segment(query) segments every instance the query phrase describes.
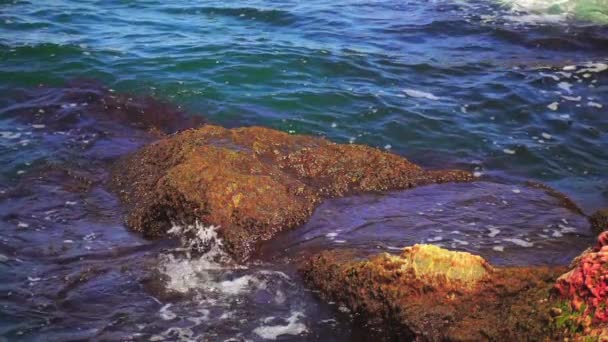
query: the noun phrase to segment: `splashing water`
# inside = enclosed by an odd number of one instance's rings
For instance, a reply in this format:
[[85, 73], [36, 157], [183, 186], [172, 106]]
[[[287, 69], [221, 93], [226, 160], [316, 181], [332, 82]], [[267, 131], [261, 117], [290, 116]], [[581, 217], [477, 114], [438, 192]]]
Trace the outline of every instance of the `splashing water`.
[[513, 11], [522, 15], [518, 18], [512, 17], [520, 21], [560, 21], [572, 18], [576, 20], [585, 21], [602, 24], [608, 24], [608, 0], [501, 0], [501, 3], [508, 7]]

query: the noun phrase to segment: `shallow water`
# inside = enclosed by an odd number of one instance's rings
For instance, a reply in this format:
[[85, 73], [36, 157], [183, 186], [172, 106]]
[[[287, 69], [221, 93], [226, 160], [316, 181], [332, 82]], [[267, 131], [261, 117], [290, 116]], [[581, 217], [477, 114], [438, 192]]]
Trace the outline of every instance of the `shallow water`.
[[[55, 1], [51, 7], [20, 0], [0, 2], [0, 272], [0, 336], [10, 340], [178, 340], [344, 340], [369, 339], [345, 309], [323, 303], [299, 281], [296, 263], [310, 253], [329, 248], [357, 248], [362, 256], [423, 242], [479, 253], [497, 265], [565, 264], [593, 240], [584, 216], [563, 206], [558, 198], [523, 183], [528, 179], [544, 182], [573, 197], [586, 213], [607, 204], [608, 27], [604, 26], [605, 3], [600, 0], [420, 1], [273, 2], [269, 1], [207, 2], [195, 5], [185, 1]], [[171, 120], [186, 113], [227, 126], [260, 124], [295, 133], [323, 135], [335, 141], [361, 143], [388, 149], [429, 167], [459, 167], [477, 172], [481, 183], [422, 187], [411, 191], [368, 195], [326, 201], [306, 225], [262, 245], [256, 262], [235, 266], [217, 249], [201, 255], [196, 242], [214, 236], [211, 227], [177, 227], [199, 233], [197, 239], [148, 241], [126, 230], [122, 223], [122, 207], [105, 185], [112, 160], [156, 138], [146, 129], [153, 126], [169, 132], [197, 124], [194, 120]]]

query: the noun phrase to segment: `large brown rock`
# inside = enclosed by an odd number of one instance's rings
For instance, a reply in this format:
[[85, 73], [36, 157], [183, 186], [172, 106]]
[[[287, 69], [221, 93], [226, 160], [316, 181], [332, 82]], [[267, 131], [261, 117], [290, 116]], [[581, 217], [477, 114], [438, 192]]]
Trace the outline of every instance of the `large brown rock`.
[[373, 328], [380, 328], [389, 340], [450, 341], [479, 341], [483, 340], [504, 341], [533, 341], [550, 340], [561, 336], [553, 323], [552, 309], [555, 303], [550, 300], [550, 292], [556, 278], [566, 269], [562, 267], [514, 267], [506, 268], [492, 267], [481, 257], [462, 252], [455, 252], [429, 245], [417, 245], [403, 249], [402, 255], [391, 255], [384, 253], [366, 260], [356, 261], [348, 250], [323, 252], [307, 260], [301, 268], [305, 281], [319, 292], [322, 297], [337, 304], [346, 306]]
[[229, 129], [209, 125], [189, 130], [162, 139], [145, 147], [119, 163], [114, 172], [113, 184], [128, 207], [127, 225], [149, 236], [163, 235], [173, 222], [188, 223], [198, 220], [207, 225], [216, 225], [227, 249], [238, 259], [248, 259], [257, 241], [270, 239], [279, 231], [296, 226], [306, 221], [323, 198], [341, 196], [355, 192], [405, 189], [424, 184], [473, 180], [471, 174], [463, 171], [427, 171], [399, 156], [366, 146], [337, 144], [322, 138], [289, 134], [268, 128], [254, 127]]

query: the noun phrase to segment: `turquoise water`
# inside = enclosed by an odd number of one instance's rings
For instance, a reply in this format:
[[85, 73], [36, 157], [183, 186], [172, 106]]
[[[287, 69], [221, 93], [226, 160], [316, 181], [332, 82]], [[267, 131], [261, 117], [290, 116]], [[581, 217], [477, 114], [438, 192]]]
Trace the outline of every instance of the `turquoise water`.
[[[594, 241], [584, 215], [563, 207], [558, 199], [522, 183], [525, 179], [544, 182], [571, 196], [586, 213], [608, 204], [608, 49], [607, 5], [604, 0], [332, 1], [197, 1], [0, 1], [0, 280], [0, 340], [249, 340], [364, 341], [377, 338], [342, 307], [322, 302], [299, 280], [294, 259], [320, 249], [354, 247], [364, 254], [397, 250], [407, 244], [423, 242], [479, 253], [495, 264], [565, 264]], [[140, 111], [149, 116], [182, 111], [225, 126], [265, 125], [293, 133], [325, 136], [335, 141], [367, 144], [401, 154], [427, 167], [457, 167], [473, 171], [484, 181], [473, 184], [423, 187], [412, 191], [361, 196], [325, 202], [307, 224], [261, 247], [259, 259], [247, 265], [220, 264], [221, 248], [201, 255], [198, 241], [145, 240], [123, 227], [121, 205], [105, 186], [108, 162], [150, 140], [148, 135], [121, 120]], [[180, 227], [203, 236], [214, 236], [209, 227]]]
[[575, 197], [591, 209], [606, 203], [608, 193], [606, 189], [608, 109], [607, 75], [608, 28], [579, 18], [576, 11], [555, 10], [544, 1], [523, 0], [506, 3], [479, 1], [334, 2], [318, 1], [276, 3], [271, 1], [217, 2], [159, 1], [51, 1], [45, 6], [29, 1], [3, 1], [0, 10], [0, 87], [2, 102], [11, 102], [10, 89], [41, 84], [60, 85], [73, 78], [94, 78], [119, 91], [153, 95], [176, 103], [217, 123], [228, 125], [262, 124], [297, 133], [321, 134], [340, 142], [352, 141], [391, 149], [428, 165], [461, 164], [488, 173], [497, 172], [545, 181]]

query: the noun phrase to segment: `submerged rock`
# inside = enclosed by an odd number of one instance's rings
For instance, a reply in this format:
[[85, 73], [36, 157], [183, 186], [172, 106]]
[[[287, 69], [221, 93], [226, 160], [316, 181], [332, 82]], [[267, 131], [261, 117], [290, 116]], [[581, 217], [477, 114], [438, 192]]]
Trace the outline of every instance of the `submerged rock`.
[[151, 237], [163, 235], [173, 222], [191, 223], [197, 220], [207, 225], [221, 226], [218, 231], [228, 251], [239, 260], [248, 259], [257, 241], [269, 239], [282, 230], [301, 224], [309, 218], [315, 208], [324, 198], [342, 196], [356, 192], [404, 189], [424, 184], [474, 180], [470, 173], [462, 171], [427, 171], [399, 156], [366, 146], [333, 143], [322, 138], [289, 134], [268, 128], [254, 127], [229, 129], [209, 125], [196, 129], [188, 130], [160, 140], [143, 148], [119, 163], [114, 172], [113, 185], [129, 208], [127, 220], [128, 226]]
[[320, 291], [321, 296], [330, 301], [346, 306], [373, 328], [379, 328], [385, 332], [388, 339], [404, 340], [409, 339], [436, 341], [445, 340], [543, 340], [559, 334], [552, 322], [552, 303], [549, 299], [551, 289], [557, 277], [565, 270], [561, 267], [525, 267], [493, 268], [482, 258], [468, 253], [449, 251], [432, 245], [416, 245], [404, 249], [401, 255], [397, 256], [384, 253], [367, 260], [353, 261], [353, 254], [347, 250], [323, 252], [304, 263], [301, 270], [307, 283]]

